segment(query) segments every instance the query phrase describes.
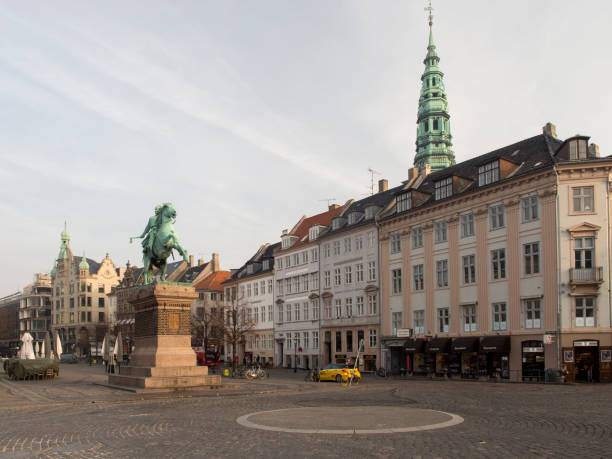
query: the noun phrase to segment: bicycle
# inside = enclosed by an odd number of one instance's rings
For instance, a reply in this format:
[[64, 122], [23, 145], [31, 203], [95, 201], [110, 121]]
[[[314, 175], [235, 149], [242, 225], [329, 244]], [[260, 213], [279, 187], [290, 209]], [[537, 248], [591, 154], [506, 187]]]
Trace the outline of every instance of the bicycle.
[[350, 374], [343, 375], [340, 382], [341, 382], [342, 387], [346, 387], [359, 384], [360, 380], [360, 378], [356, 376], [351, 372]]
[[317, 369], [313, 369], [308, 372], [305, 377], [304, 380], [308, 382], [320, 382], [320, 377], [319, 372]]

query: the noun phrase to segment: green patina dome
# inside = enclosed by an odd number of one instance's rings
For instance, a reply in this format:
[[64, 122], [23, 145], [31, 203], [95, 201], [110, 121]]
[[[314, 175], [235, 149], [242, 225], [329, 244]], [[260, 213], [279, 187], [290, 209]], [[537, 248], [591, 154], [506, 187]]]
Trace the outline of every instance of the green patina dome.
[[85, 253], [86, 252], [83, 252], [83, 256], [81, 261], [79, 265], [79, 269], [82, 270], [89, 270], [89, 265], [86, 258]]
[[437, 54], [433, 38], [431, 15], [430, 17], [430, 31], [427, 55], [424, 60], [425, 70], [421, 77], [422, 85], [420, 95], [417, 122], [417, 139], [416, 143], [417, 151], [414, 163], [415, 167], [420, 168], [429, 163], [432, 173], [456, 163], [452, 149], [452, 137], [450, 129], [450, 118], [446, 93], [443, 81], [443, 73], [438, 65], [440, 60]]

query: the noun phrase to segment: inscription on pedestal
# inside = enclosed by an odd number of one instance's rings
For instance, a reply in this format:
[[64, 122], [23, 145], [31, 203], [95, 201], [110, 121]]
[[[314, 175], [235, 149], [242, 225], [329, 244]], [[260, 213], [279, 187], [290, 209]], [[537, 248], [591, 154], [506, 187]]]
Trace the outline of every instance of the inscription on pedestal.
[[168, 326], [170, 330], [178, 330], [179, 328], [179, 320], [180, 316], [179, 313], [173, 312], [169, 312], [168, 315]]

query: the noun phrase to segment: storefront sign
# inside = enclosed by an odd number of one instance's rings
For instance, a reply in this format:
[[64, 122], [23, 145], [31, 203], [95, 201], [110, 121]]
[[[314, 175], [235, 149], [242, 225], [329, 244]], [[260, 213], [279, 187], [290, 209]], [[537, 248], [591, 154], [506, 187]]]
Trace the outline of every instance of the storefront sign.
[[544, 334], [543, 337], [543, 343], [546, 344], [552, 344], [554, 339], [554, 335], [550, 334]]
[[597, 347], [599, 346], [599, 342], [597, 341], [575, 341], [574, 343], [574, 347]]
[[523, 347], [523, 352], [526, 353], [542, 353], [544, 352], [544, 348], [542, 347]]
[[412, 329], [406, 328], [402, 328], [404, 329], [397, 329], [396, 336], [399, 337], [408, 337], [412, 336]]

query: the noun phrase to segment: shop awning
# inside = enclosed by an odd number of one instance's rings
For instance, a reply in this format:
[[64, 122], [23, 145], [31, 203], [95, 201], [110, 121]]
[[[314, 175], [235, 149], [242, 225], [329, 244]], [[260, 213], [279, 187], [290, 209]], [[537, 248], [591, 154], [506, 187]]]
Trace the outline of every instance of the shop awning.
[[389, 339], [383, 339], [383, 342], [385, 346], [390, 347], [404, 347], [405, 342], [406, 340], [401, 338], [399, 339], [395, 338], [391, 338]]
[[462, 352], [478, 352], [479, 344], [479, 337], [461, 337], [453, 339], [452, 347], [452, 351], [457, 353]]
[[480, 352], [489, 352], [510, 353], [510, 336], [486, 336], [488, 337], [483, 337], [480, 346]]
[[407, 352], [424, 353], [425, 343], [424, 339], [407, 339], [407, 340], [404, 346], [404, 347]]
[[437, 352], [446, 353], [450, 350], [451, 338], [434, 338], [426, 343], [425, 349], [427, 353], [428, 352], [437, 353]]

